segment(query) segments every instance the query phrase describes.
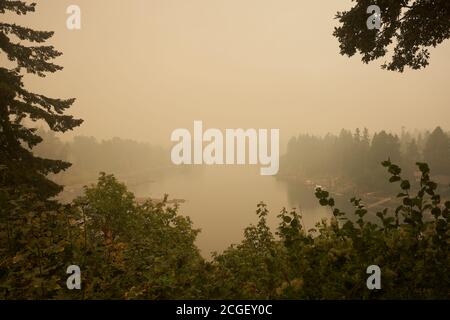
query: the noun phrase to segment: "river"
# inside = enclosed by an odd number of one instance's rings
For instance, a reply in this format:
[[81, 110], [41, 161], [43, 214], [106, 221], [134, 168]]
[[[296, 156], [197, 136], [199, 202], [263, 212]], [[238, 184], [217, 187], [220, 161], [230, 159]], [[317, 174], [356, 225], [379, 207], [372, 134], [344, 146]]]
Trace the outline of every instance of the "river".
[[202, 229], [196, 242], [203, 256], [210, 257], [212, 251], [220, 252], [234, 243], [239, 243], [243, 238], [244, 227], [257, 222], [256, 209], [258, 203], [262, 201], [267, 204], [270, 213], [268, 219], [269, 225], [275, 233], [278, 222], [277, 216], [283, 207], [289, 210], [294, 207], [302, 209], [304, 227], [308, 229], [313, 227], [320, 220], [330, 216], [330, 212], [325, 208], [320, 207], [312, 189], [297, 185], [293, 187], [287, 183], [279, 180], [272, 176], [260, 176], [258, 167], [244, 166], [215, 166], [189, 170], [176, 170], [162, 178], [155, 181], [130, 187], [137, 197], [161, 198], [167, 193], [171, 199], [182, 199], [187, 200], [180, 205], [180, 214], [188, 216], [192, 219], [195, 228]]

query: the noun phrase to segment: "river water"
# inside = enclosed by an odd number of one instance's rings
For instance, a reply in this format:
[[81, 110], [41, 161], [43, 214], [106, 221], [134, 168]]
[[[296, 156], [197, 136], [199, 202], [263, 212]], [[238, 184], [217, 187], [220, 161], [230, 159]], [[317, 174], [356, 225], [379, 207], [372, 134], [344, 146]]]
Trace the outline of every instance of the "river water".
[[303, 226], [308, 229], [312, 227], [322, 219], [330, 217], [330, 213], [327, 209], [320, 207], [312, 189], [299, 184], [293, 185], [279, 180], [272, 176], [260, 176], [258, 167], [246, 166], [214, 166], [190, 170], [177, 170], [156, 181], [130, 187], [137, 197], [163, 198], [164, 194], [168, 194], [170, 199], [182, 199], [187, 200], [180, 205], [180, 214], [191, 217], [195, 228], [202, 229], [196, 242], [203, 256], [210, 257], [211, 252], [215, 251], [220, 252], [233, 243], [239, 243], [243, 237], [244, 228], [252, 223], [257, 223], [256, 209], [258, 203], [262, 201], [266, 203], [270, 211], [268, 222], [274, 233], [278, 222], [277, 216], [283, 207], [287, 209], [300, 208], [303, 216]]

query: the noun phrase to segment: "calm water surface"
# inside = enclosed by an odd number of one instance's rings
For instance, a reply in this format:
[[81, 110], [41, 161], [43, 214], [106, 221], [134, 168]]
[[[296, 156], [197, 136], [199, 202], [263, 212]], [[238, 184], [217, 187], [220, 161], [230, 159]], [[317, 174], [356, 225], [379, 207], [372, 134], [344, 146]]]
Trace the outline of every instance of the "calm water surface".
[[274, 233], [278, 222], [277, 216], [282, 208], [301, 208], [303, 216], [303, 225], [308, 229], [314, 227], [315, 223], [322, 219], [330, 216], [330, 212], [326, 209], [319, 206], [312, 189], [304, 187], [301, 183], [294, 186], [271, 176], [260, 176], [258, 167], [236, 166], [219, 167], [215, 166], [184, 172], [182, 170], [176, 171], [157, 181], [130, 187], [137, 197], [143, 197], [162, 198], [166, 192], [171, 199], [183, 199], [187, 201], [181, 204], [180, 214], [191, 217], [195, 228], [200, 228], [201, 232], [198, 237], [197, 244], [205, 257], [209, 257], [211, 252], [225, 250], [230, 244], [240, 242], [243, 237], [244, 228], [252, 223], [256, 223], [257, 217], [255, 212], [257, 204], [262, 201], [266, 203], [270, 211], [268, 222]]

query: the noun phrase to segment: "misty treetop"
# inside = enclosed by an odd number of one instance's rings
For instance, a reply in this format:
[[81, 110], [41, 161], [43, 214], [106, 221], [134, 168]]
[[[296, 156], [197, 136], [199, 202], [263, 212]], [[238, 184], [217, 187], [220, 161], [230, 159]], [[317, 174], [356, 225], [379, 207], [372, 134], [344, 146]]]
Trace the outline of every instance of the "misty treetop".
[[122, 139], [117, 137], [103, 140], [99, 140], [93, 137], [85, 136], [76, 136], [72, 139], [68, 141], [62, 141], [53, 131], [39, 130], [38, 134], [43, 138], [43, 142], [33, 149], [33, 153], [37, 156], [53, 159], [60, 159], [72, 163], [71, 169], [57, 175], [52, 175], [52, 179], [64, 185], [68, 186], [76, 184], [85, 184], [96, 180], [99, 172], [104, 171], [109, 172], [121, 177], [127, 176], [132, 177], [138, 176], [142, 179], [146, 179], [149, 172], [152, 172], [152, 178], [168, 170], [170, 164], [170, 160], [167, 156], [169, 151], [162, 147], [127, 139]]
[[323, 137], [308, 135], [301, 135], [291, 138], [288, 144], [286, 153], [281, 161], [281, 176], [299, 176], [305, 178], [343, 178], [363, 190], [372, 191], [385, 188], [384, 182], [385, 176], [378, 164], [388, 157], [393, 161], [401, 164], [406, 175], [412, 179], [417, 170], [414, 164], [418, 161], [427, 161], [433, 169], [433, 174], [438, 175], [450, 176], [450, 140], [448, 134], [438, 127], [431, 132], [415, 132], [411, 133], [403, 130], [400, 136], [385, 131], [375, 132], [372, 136], [367, 129], [361, 130], [357, 129], [353, 132], [343, 129], [338, 136], [329, 134]]

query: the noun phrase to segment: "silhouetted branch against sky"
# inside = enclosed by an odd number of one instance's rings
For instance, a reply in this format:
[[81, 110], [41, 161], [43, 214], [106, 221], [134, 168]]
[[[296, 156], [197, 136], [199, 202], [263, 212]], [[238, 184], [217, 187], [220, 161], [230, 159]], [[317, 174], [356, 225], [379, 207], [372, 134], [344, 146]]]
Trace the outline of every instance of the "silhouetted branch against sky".
[[[450, 1], [446, 0], [354, 0], [355, 4], [349, 11], [337, 12], [336, 17], [340, 23], [340, 27], [336, 27], [333, 34], [340, 41], [340, 51], [342, 55], [352, 56], [357, 53], [361, 54], [362, 61], [366, 63], [384, 57], [388, 59], [381, 65], [384, 69], [401, 72], [406, 68], [417, 69], [425, 68], [429, 64], [430, 48], [437, 46], [450, 37]], [[372, 5], [378, 5], [381, 10], [381, 29], [370, 29], [365, 25], [368, 17], [367, 8]]]

